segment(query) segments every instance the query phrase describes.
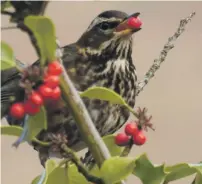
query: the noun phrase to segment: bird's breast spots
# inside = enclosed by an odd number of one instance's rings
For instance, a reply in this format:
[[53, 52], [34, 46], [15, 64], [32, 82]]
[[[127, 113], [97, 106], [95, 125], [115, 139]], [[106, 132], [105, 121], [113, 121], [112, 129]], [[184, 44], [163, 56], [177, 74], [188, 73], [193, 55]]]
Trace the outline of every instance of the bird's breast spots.
[[109, 110], [107, 118], [102, 128], [102, 134], [105, 134], [109, 132], [109, 130], [113, 128], [114, 129], [116, 129], [114, 128], [118, 126], [116, 126], [118, 122], [119, 125], [120, 121], [119, 123], [120, 116], [122, 116], [120, 112], [120, 108], [116, 105], [114, 105], [110, 107]]
[[96, 109], [92, 109], [90, 112], [92, 118], [95, 123], [98, 119], [100, 113], [99, 110]]
[[86, 49], [84, 48], [78, 48], [78, 50], [79, 54], [80, 54], [86, 58], [87, 58]]
[[73, 77], [76, 73], [76, 68], [67, 68], [66, 70], [69, 75], [73, 75]]

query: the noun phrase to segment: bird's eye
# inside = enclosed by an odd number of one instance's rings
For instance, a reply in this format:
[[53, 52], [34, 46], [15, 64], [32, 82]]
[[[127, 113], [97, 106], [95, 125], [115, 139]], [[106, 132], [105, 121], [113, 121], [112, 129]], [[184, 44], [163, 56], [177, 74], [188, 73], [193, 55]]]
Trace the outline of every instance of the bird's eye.
[[109, 29], [110, 27], [109, 23], [103, 22], [105, 23], [101, 23], [100, 25], [100, 29], [105, 30]]

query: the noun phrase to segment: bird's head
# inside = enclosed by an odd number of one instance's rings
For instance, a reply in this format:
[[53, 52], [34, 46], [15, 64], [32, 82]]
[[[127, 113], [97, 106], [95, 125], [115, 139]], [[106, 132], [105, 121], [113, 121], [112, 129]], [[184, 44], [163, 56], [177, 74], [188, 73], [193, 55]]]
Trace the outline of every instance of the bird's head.
[[141, 28], [141, 24], [142, 24], [139, 18], [138, 17], [140, 13], [135, 13], [131, 15], [130, 16], [123, 12], [119, 11], [112, 10], [110, 11], [106, 11], [98, 15], [91, 23], [88, 28], [78, 41], [78, 44], [83, 48], [87, 49], [87, 50], [90, 54], [94, 54], [98, 55], [103, 54], [103, 51], [114, 52], [118, 54], [116, 55], [121, 55], [121, 54], [125, 55], [125, 52], [127, 55], [127, 49], [131, 49], [132, 39], [132, 34], [140, 30]]

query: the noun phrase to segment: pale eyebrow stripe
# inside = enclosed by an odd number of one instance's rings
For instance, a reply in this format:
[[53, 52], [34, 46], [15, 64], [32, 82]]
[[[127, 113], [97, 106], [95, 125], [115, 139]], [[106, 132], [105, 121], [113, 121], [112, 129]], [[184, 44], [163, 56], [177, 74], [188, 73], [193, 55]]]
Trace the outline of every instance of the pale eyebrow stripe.
[[122, 19], [118, 19], [114, 17], [108, 18], [110, 19], [106, 18], [97, 17], [95, 20], [94, 18], [94, 20], [88, 28], [87, 31], [91, 30], [92, 28], [102, 22], [107, 21], [109, 22], [120, 21], [121, 23]]

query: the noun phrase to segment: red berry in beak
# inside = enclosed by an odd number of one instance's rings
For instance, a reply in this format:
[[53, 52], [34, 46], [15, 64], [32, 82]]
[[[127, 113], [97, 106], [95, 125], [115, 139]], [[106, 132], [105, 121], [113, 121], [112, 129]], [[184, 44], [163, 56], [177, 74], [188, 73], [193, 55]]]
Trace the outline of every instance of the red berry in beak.
[[140, 28], [142, 24], [141, 19], [140, 21], [139, 17], [132, 17], [128, 19], [127, 23], [130, 28]]

